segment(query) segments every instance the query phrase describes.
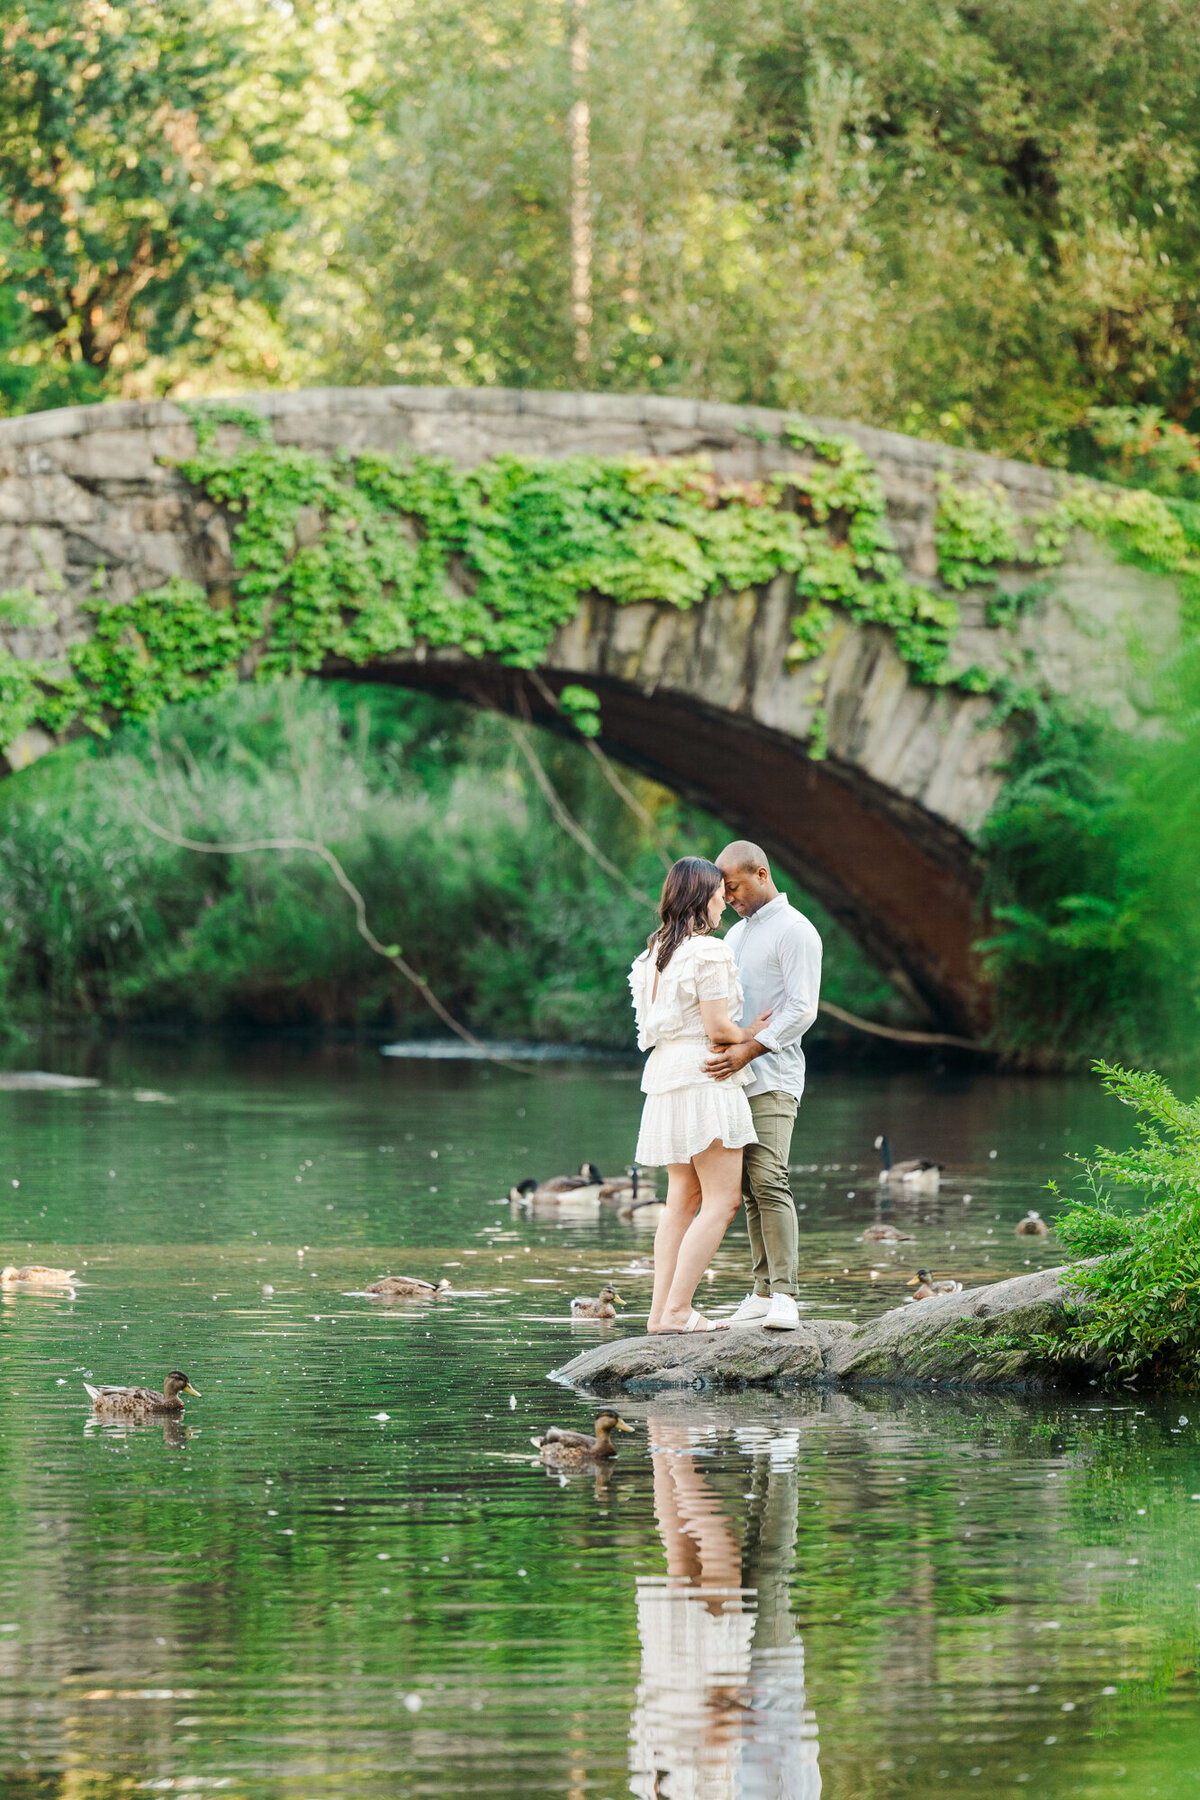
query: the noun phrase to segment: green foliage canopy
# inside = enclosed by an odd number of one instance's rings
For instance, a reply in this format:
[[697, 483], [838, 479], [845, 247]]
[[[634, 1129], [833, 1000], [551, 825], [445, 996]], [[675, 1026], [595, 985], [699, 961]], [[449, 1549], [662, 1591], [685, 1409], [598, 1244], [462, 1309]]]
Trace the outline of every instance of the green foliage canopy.
[[254, 9], [238, 0], [128, 0], [114, 7], [103, 0], [3, 0], [0, 11], [4, 50], [0, 87], [0, 266], [4, 298], [0, 313], [0, 397], [10, 411], [106, 397], [121, 379], [158, 366], [166, 375], [224, 352], [226, 364], [246, 325], [238, 310], [249, 302], [270, 365], [273, 314], [285, 288], [276, 254], [281, 236], [298, 216], [286, 173], [304, 128], [296, 96], [303, 71], [284, 54], [270, 53]]

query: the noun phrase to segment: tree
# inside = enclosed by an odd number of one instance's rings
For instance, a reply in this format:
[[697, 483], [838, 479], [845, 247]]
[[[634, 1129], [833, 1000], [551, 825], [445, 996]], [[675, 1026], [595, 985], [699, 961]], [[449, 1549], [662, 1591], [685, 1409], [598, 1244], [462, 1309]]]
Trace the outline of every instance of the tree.
[[0, 395], [10, 408], [103, 396], [121, 381], [183, 352], [197, 363], [212, 358], [237, 330], [237, 309], [251, 305], [267, 335], [285, 289], [276, 254], [281, 234], [297, 212], [284, 175], [299, 127], [298, 100], [304, 71], [276, 17], [272, 30], [283, 49], [266, 55], [263, 20], [251, 0], [0, 0], [3, 61], [0, 67], [0, 267], [7, 297], [0, 318]]
[[398, 18], [379, 47], [379, 72], [361, 99], [378, 130], [358, 171], [362, 210], [346, 229], [347, 267], [358, 269], [362, 303], [338, 323], [333, 366], [348, 379], [410, 379], [737, 392], [745, 387], [744, 362], [755, 355], [754, 333], [736, 330], [739, 308], [750, 318], [757, 203], [741, 190], [737, 163], [728, 146], [736, 88], [709, 78], [709, 50], [672, 0], [588, 0], [587, 89], [591, 207], [591, 315], [586, 374], [581, 372], [572, 302], [569, 123], [575, 101], [567, 17], [560, 0], [489, 0], [469, 7], [438, 0]]
[[845, 118], [841, 137], [863, 140], [873, 198], [860, 235], [838, 254], [869, 257], [870, 304], [858, 346], [829, 362], [823, 338], [810, 345], [805, 307], [782, 324], [778, 397], [943, 436], [1050, 458], [1064, 454], [1064, 432], [1092, 405], [1156, 404], [1185, 424], [1200, 400], [1200, 258], [1197, 142], [1200, 137], [1200, 41], [1191, 10], [1168, 0], [1114, 6], [1109, 0], [1010, 0], [957, 9], [938, 0], [764, 0], [734, 8], [725, 0], [696, 0], [699, 24], [744, 84], [739, 123], [745, 158], [765, 148], [790, 168], [813, 141], [815, 78], [825, 69], [857, 84], [860, 103]]

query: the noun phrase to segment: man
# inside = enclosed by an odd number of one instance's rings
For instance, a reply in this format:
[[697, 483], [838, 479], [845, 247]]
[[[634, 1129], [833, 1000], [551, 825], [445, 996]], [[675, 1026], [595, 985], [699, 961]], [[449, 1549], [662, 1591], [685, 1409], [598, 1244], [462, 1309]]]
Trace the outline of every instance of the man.
[[769, 1009], [770, 1018], [754, 1040], [722, 1048], [704, 1063], [705, 1071], [719, 1081], [752, 1063], [753, 1080], [746, 1090], [758, 1140], [744, 1151], [743, 1194], [753, 1263], [754, 1287], [731, 1318], [734, 1326], [758, 1324], [775, 1329], [794, 1329], [800, 1324], [795, 1296], [798, 1277], [798, 1223], [788, 1170], [792, 1132], [805, 1081], [805, 1062], [800, 1040], [817, 1016], [822, 954], [819, 932], [774, 885], [765, 853], [744, 839], [728, 845], [716, 860], [725, 880], [726, 899], [740, 917], [726, 938], [737, 962], [744, 995], [743, 1017], [750, 1019]]

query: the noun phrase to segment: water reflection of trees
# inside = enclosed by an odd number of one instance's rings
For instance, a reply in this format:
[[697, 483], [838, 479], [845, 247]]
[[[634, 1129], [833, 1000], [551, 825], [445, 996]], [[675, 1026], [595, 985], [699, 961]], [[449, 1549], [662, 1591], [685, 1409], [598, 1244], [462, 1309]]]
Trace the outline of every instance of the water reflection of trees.
[[[680, 1522], [687, 1507], [663, 1505], [656, 1468], [656, 1519], [668, 1558], [660, 1589], [701, 1603], [708, 1569], [740, 1576], [740, 1613], [780, 1597], [781, 1644], [803, 1631], [807, 1668], [793, 1682], [821, 1723], [821, 1760], [828, 1792], [861, 1800], [923, 1794], [935, 1762], [957, 1780], [985, 1766], [1001, 1790], [1067, 1795], [1084, 1769], [1107, 1798], [1105, 1732], [1118, 1730], [1122, 1766], [1176, 1753], [1155, 1748], [1155, 1712], [1144, 1707], [1194, 1662], [1200, 1631], [1180, 1591], [1200, 1584], [1200, 1547], [1189, 1512], [1164, 1495], [1148, 1520], [1146, 1494], [1168, 1473], [1174, 1410], [990, 1395], [876, 1393], [783, 1397], [671, 1395], [648, 1405], [651, 1441], [686, 1445], [696, 1481], [690, 1529]], [[703, 1652], [692, 1652], [690, 1710], [676, 1705], [674, 1737], [654, 1765], [646, 1703], [662, 1710], [673, 1666], [680, 1693], [688, 1693], [688, 1651], [641, 1630], [643, 1675], [634, 1722], [634, 1794], [701, 1800], [803, 1794], [810, 1790], [779, 1785], [777, 1746], [785, 1747], [782, 1780], [821, 1780], [795, 1722], [758, 1741], [771, 1747], [756, 1766], [744, 1757], [751, 1674], [745, 1654], [729, 1660], [738, 1681], [709, 1679], [704, 1707]], [[789, 1427], [801, 1446], [794, 1472], [770, 1471], [763, 1445], [785, 1441]], [[789, 1566], [784, 1579], [751, 1563], [755, 1545]], [[765, 1531], [759, 1528], [764, 1503], [787, 1508]], [[715, 1517], [723, 1518], [729, 1541], [712, 1540]]]
[[[559, 1485], [528, 1464], [478, 1456], [478, 1410], [468, 1393], [471, 1440], [405, 1465], [299, 1393], [285, 1431], [265, 1409], [245, 1430], [272, 1446], [273, 1489], [248, 1488], [236, 1433], [207, 1424], [174, 1447], [160, 1425], [142, 1431], [85, 1430], [86, 1408], [73, 1402], [68, 1434], [0, 1389], [0, 1618], [23, 1622], [10, 1641], [0, 1636], [0, 1739], [32, 1760], [3, 1777], [14, 1795], [116, 1797], [141, 1780], [222, 1781], [233, 1771], [280, 1800], [303, 1800], [338, 1780], [380, 1800], [419, 1780], [429, 1792], [616, 1793], [627, 1778], [637, 1795], [764, 1800], [817, 1793], [815, 1709], [826, 1800], [920, 1800], [941, 1766], [957, 1781], [982, 1763], [996, 1793], [1030, 1769], [1040, 1800], [1066, 1797], [1083, 1769], [1107, 1800], [1096, 1733], [1117, 1726], [1120, 1761], [1137, 1773], [1171, 1720], [1163, 1695], [1195, 1655], [1200, 1517], [1180, 1410], [960, 1395], [662, 1396], [621, 1406], [645, 1424], [596, 1493], [594, 1476]], [[449, 1411], [413, 1380], [411, 1432], [444, 1442]], [[647, 1618], [659, 1603], [688, 1615], [675, 1638]], [[686, 1708], [671, 1646], [693, 1655]], [[207, 1458], [203, 1484], [183, 1479], [197, 1450]], [[410, 1685], [426, 1695], [419, 1716], [401, 1705]], [[624, 1739], [640, 1665], [632, 1752]], [[510, 1447], [506, 1418], [487, 1447]]]

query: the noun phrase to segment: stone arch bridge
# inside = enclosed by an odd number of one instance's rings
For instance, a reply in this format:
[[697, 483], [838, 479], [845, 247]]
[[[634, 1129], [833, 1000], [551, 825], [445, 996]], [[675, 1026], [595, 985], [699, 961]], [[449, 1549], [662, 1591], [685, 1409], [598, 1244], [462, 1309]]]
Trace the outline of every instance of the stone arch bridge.
[[[974, 838], [999, 789], [1005, 742], [988, 696], [917, 682], [885, 629], [840, 616], [819, 658], [791, 666], [791, 578], [760, 588], [719, 594], [688, 610], [587, 597], [548, 647], [535, 677], [492, 660], [421, 646], [354, 666], [330, 658], [318, 673], [408, 686], [486, 702], [561, 729], [553, 697], [567, 683], [585, 684], [600, 696], [603, 748], [717, 814], [733, 832], [754, 838], [821, 899], [934, 1022], [960, 1032], [978, 1029], [981, 1004], [973, 946], [980, 876]], [[17, 657], [61, 657], [92, 628], [84, 602], [99, 568], [115, 598], [156, 588], [173, 575], [216, 586], [230, 579], [228, 535], [171, 464], [196, 449], [190, 417], [173, 403], [117, 402], [0, 421], [0, 590], [31, 588], [46, 602], [53, 623], [0, 629]], [[670, 398], [399, 387], [268, 393], [245, 400], [271, 421], [276, 442], [321, 451], [420, 450], [470, 465], [505, 451], [553, 457], [574, 453], [708, 456], [724, 478], [755, 478], [796, 460], [780, 442], [781, 414]], [[1087, 696], [1128, 723], [1137, 716], [1133, 668], [1169, 651], [1178, 633], [1179, 607], [1171, 582], [1116, 563], [1091, 537], [1077, 531], [1048, 590], [1005, 632], [988, 623], [987, 595], [966, 593], [954, 656], [963, 665], [1031, 670], [1044, 688]], [[938, 478], [999, 485], [1019, 515], [1047, 509], [1057, 492], [1051, 472], [853, 425], [814, 424], [852, 436], [879, 470], [896, 545], [912, 578], [935, 585]], [[52, 745], [30, 731], [3, 749], [11, 769]], [[825, 720], [825, 756], [810, 756], [817, 711]]]

